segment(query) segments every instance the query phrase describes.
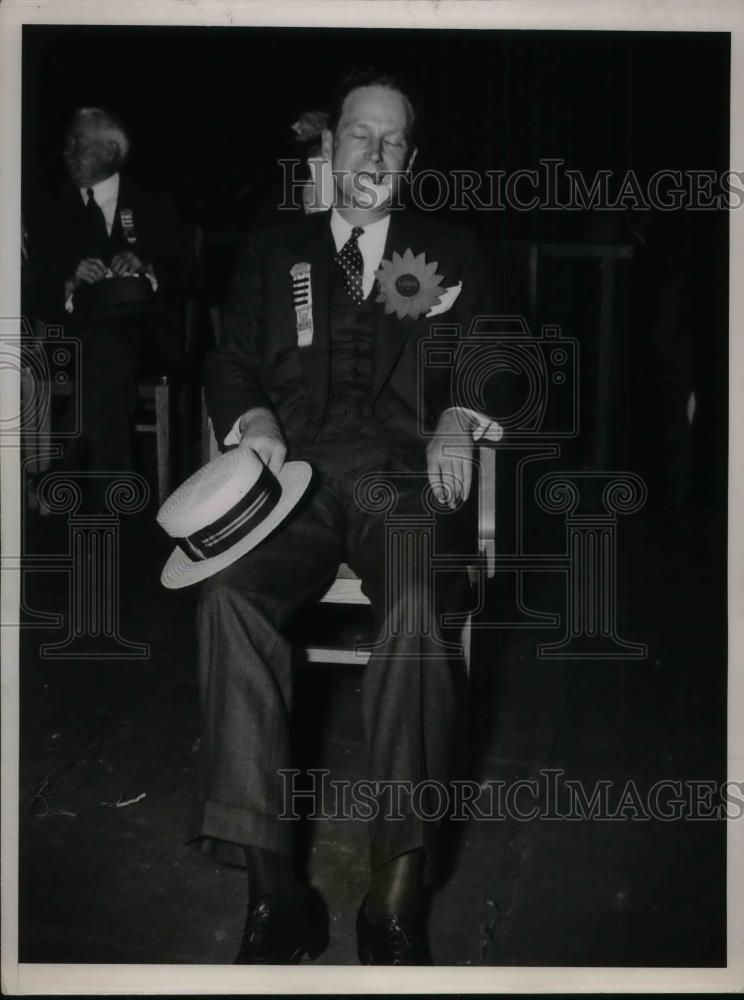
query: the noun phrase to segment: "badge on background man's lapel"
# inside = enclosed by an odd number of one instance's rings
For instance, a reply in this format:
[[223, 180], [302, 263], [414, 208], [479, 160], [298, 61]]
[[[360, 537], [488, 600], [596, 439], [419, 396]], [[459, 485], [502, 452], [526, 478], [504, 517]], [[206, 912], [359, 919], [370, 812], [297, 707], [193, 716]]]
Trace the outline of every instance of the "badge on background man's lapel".
[[119, 215], [122, 229], [125, 240], [131, 245], [137, 244], [137, 238], [133, 221], [133, 213], [131, 209], [122, 206], [119, 211]]
[[297, 337], [297, 343], [300, 348], [310, 346], [313, 340], [312, 293], [311, 278], [311, 265], [307, 262], [299, 262], [290, 269], [293, 287], [293, 303], [296, 315]]

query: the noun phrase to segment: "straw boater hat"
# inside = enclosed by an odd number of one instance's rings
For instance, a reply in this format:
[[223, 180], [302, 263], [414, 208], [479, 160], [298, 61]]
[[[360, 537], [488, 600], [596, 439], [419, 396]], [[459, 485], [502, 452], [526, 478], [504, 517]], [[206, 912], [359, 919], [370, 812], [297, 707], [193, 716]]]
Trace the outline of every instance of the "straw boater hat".
[[164, 503], [157, 516], [158, 523], [178, 543], [161, 573], [161, 584], [170, 589], [181, 588], [205, 579], [234, 562], [254, 548], [274, 530], [292, 510], [304, 493], [311, 478], [311, 468], [306, 462], [294, 461], [286, 462], [276, 477], [251, 449], [237, 448], [215, 458], [184, 482]]

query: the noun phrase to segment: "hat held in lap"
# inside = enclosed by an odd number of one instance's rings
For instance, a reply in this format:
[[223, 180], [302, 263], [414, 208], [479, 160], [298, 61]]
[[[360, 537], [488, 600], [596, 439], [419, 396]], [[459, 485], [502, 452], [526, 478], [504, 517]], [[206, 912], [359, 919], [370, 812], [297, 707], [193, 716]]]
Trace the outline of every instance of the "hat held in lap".
[[290, 513], [305, 492], [312, 474], [311, 468], [306, 462], [286, 461], [276, 477], [251, 449], [237, 448], [215, 458], [184, 482], [166, 501], [158, 512], [157, 522], [178, 543], [161, 573], [161, 584], [170, 589], [182, 588], [203, 580], [235, 562], [265, 539]]

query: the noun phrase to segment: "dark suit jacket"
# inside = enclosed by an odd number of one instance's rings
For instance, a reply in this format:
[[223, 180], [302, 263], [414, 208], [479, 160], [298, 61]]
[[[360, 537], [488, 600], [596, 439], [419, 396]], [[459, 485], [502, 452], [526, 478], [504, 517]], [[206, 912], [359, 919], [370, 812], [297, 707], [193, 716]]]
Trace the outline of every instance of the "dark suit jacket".
[[[329, 392], [329, 301], [334, 249], [329, 212], [315, 214], [257, 234], [249, 241], [237, 265], [232, 291], [225, 314], [223, 344], [207, 361], [207, 404], [220, 445], [238, 417], [254, 406], [270, 407], [277, 415], [291, 454], [314, 438], [322, 420]], [[424, 253], [426, 262], [438, 261], [437, 273], [444, 276], [440, 289], [462, 283], [461, 293], [449, 310], [433, 317], [399, 320], [395, 313], [385, 316], [383, 303], [377, 304], [372, 388], [373, 416], [384, 441], [423, 454], [427, 441], [419, 432], [419, 417], [427, 428], [433, 428], [441, 412], [451, 403], [451, 368], [446, 362], [427, 366], [419, 377], [419, 344], [431, 336], [432, 325], [460, 324], [465, 335], [474, 316], [490, 310], [487, 271], [475, 241], [468, 232], [423, 216], [393, 211], [383, 257], [390, 261], [394, 251]], [[314, 331], [313, 344], [299, 348], [290, 269], [300, 261], [311, 265]]]
[[[173, 303], [180, 295], [184, 255], [175, 211], [168, 199], [145, 192], [132, 180], [121, 173], [116, 215], [111, 236], [114, 249], [129, 248], [144, 260], [152, 263], [158, 283], [157, 297], [164, 308]], [[44, 321], [69, 321], [71, 317], [64, 310], [64, 282], [72, 277], [79, 261], [87, 255], [85, 220], [85, 206], [77, 188], [68, 185], [63, 195], [40, 222], [32, 244], [32, 260], [34, 276], [34, 313]], [[122, 207], [132, 210], [136, 244], [128, 246], [121, 231], [120, 211]]]

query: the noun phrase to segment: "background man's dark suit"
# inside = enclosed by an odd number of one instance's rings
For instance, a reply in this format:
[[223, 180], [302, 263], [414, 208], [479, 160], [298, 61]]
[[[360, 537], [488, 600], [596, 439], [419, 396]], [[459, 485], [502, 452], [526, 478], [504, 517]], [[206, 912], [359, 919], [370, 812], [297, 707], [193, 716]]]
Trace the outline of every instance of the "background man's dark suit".
[[[132, 249], [153, 265], [163, 300], [168, 302], [180, 291], [182, 252], [177, 215], [171, 201], [162, 195], [147, 192], [133, 179], [121, 172], [116, 213], [108, 247], [109, 257], [120, 249]], [[77, 188], [68, 183], [59, 198], [50, 205], [45, 216], [37, 220], [37, 231], [32, 241], [35, 263], [35, 310], [45, 321], [72, 320], [75, 316], [65, 313], [65, 281], [72, 276], [79, 261], [91, 253], [87, 236], [85, 204]], [[132, 211], [137, 244], [131, 246], [124, 238], [120, 215], [121, 208], [128, 208]]]
[[[183, 362], [183, 335], [178, 318], [184, 255], [175, 211], [168, 199], [148, 193], [124, 174], [120, 174], [116, 211], [110, 236], [102, 239], [92, 238], [85, 204], [79, 190], [71, 185], [39, 221], [32, 252], [34, 280], [33, 311], [45, 323], [62, 322], [68, 335], [82, 339], [82, 435], [67, 452], [66, 460], [71, 467], [95, 470], [130, 468], [129, 441], [135, 370], [177, 369]], [[86, 257], [99, 257], [106, 266], [117, 251], [132, 250], [140, 259], [151, 264], [157, 281], [157, 291], [146, 307], [130, 311], [119, 309], [110, 315], [89, 316], [78, 302], [71, 313], [65, 312], [65, 282], [72, 277], [79, 262]], [[128, 243], [122, 228], [121, 209], [131, 210], [136, 243]]]

